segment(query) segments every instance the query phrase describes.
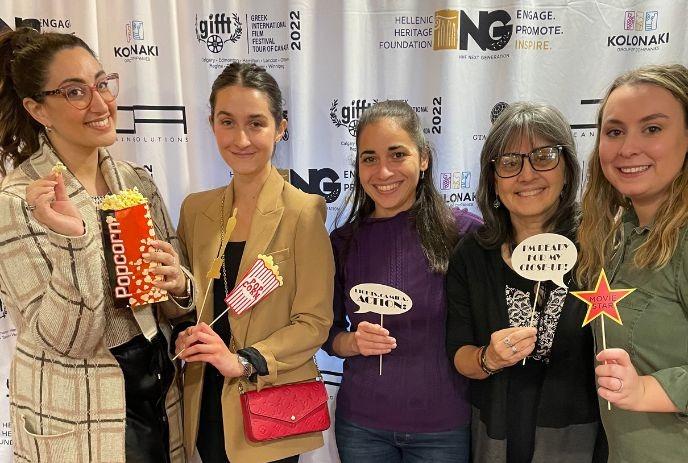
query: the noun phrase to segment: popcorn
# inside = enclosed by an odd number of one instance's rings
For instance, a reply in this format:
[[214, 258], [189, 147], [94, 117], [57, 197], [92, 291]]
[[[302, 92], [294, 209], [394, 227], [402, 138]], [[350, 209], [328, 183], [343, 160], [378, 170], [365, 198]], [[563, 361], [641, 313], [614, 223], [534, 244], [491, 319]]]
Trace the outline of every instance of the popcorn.
[[100, 208], [105, 211], [113, 210], [116, 211], [147, 203], [147, 199], [140, 193], [137, 187], [132, 188], [134, 189], [126, 189], [114, 194], [106, 195], [103, 200]]
[[51, 172], [52, 173], [56, 175], [60, 175], [64, 173], [67, 169], [65, 165], [61, 162], [59, 161], [52, 167]]

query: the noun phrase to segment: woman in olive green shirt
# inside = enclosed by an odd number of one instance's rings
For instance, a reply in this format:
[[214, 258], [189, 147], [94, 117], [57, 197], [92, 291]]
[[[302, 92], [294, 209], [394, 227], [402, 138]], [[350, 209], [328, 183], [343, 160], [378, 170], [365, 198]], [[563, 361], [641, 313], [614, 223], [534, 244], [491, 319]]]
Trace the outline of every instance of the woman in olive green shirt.
[[[600, 107], [596, 145], [590, 159], [588, 181], [583, 200], [583, 218], [579, 230], [580, 258], [577, 276], [583, 286], [593, 287], [600, 271], [604, 266], [612, 288], [637, 288], [617, 304], [624, 325], [606, 323], [606, 349], [598, 354], [596, 371], [602, 419], [609, 440], [609, 462], [663, 462], [684, 461], [688, 452], [688, 249], [688, 167], [686, 160], [688, 149], [688, 69], [680, 65], [644, 67], [625, 74], [615, 80]], [[601, 349], [602, 337], [598, 319], [593, 322], [597, 350]], [[607, 410], [607, 400], [614, 406]]]

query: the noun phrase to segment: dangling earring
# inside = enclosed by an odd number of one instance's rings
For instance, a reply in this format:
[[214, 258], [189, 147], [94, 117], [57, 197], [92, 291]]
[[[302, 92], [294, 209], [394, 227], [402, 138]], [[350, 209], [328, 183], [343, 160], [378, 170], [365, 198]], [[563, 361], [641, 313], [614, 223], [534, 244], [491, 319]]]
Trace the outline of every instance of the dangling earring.
[[425, 171], [421, 171], [420, 179], [422, 180], [424, 179]]
[[565, 184], [564, 184], [560, 193], [560, 199], [563, 199], [564, 197], [567, 185]]
[[496, 210], [497, 209], [501, 206], [501, 203], [498, 196], [494, 199], [493, 206]]

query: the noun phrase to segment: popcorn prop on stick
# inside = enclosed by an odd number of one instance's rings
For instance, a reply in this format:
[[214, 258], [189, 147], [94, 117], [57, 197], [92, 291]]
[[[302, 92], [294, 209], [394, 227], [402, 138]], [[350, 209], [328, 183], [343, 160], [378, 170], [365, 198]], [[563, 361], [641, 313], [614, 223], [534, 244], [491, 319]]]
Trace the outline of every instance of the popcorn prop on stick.
[[150, 239], [155, 239], [155, 231], [147, 200], [136, 188], [111, 195], [106, 195], [101, 206], [101, 218], [103, 230], [104, 251], [111, 285], [114, 293], [115, 306], [119, 308], [129, 307], [133, 308], [152, 303], [168, 300], [167, 292], [154, 286], [152, 281], [160, 281], [163, 275], [154, 275], [150, 270], [158, 265], [154, 262], [145, 262], [142, 256], [144, 252], [155, 252], [154, 248], [148, 245]]
[[[207, 279], [219, 279], [226, 247], [230, 239], [237, 222], [237, 209], [235, 208], [231, 217], [227, 221], [223, 235], [223, 239], [218, 253], [206, 275]], [[210, 281], [206, 288], [206, 289], [200, 309], [197, 316], [197, 320], [201, 320], [201, 318], [210, 287]]]
[[210, 324], [210, 326], [229, 310], [231, 310], [233, 316], [238, 316], [250, 309], [267, 296], [278, 287], [283, 285], [283, 279], [280, 275], [278, 266], [273, 263], [272, 256], [259, 255], [257, 259], [249, 270], [225, 299], [228, 308]]
[[[202, 301], [197, 317], [197, 326], [200, 321], [210, 289], [212, 280], [220, 277], [222, 265], [226, 247], [230, 239], [237, 222], [237, 208], [235, 208], [231, 216], [226, 223], [222, 241], [216, 257], [211, 264], [206, 276], [209, 280]], [[173, 361], [177, 359], [186, 348], [184, 348], [172, 358]], [[213, 321], [209, 326], [212, 326]]]

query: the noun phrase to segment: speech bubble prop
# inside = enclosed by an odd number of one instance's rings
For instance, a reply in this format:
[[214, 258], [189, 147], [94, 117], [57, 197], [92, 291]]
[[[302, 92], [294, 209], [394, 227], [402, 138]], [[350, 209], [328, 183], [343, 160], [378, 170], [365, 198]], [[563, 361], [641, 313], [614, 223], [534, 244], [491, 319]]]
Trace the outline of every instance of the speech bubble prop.
[[523, 241], [514, 249], [511, 257], [512, 267], [518, 274], [527, 279], [540, 282], [549, 280], [561, 287], [568, 288], [563, 280], [564, 274], [572, 270], [577, 260], [577, 250], [573, 242], [564, 236], [552, 233], [542, 233], [528, 238]]
[[[383, 319], [384, 315], [399, 315], [408, 312], [412, 307], [413, 303], [410, 297], [403, 292], [393, 287], [376, 283], [364, 283], [352, 287], [349, 294], [352, 300], [356, 303], [359, 308], [355, 313], [376, 313], [381, 315], [380, 326], [383, 326]], [[379, 375], [382, 375], [382, 355], [379, 355]]]
[[377, 313], [381, 315], [396, 315], [403, 314], [412, 308], [412, 299], [403, 292], [390, 286], [374, 283], [364, 283], [352, 287], [350, 291], [350, 297], [360, 308], [354, 313], [366, 313], [370, 312]]

